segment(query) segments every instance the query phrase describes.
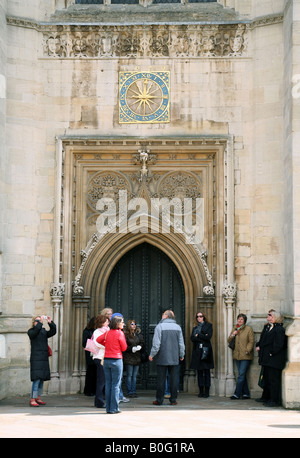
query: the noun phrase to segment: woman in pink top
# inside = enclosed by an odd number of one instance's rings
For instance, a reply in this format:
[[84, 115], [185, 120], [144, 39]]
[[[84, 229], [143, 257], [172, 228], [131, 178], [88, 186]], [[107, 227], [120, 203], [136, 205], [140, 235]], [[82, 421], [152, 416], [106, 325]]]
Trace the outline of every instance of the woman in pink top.
[[123, 318], [119, 316], [115, 316], [110, 323], [110, 329], [107, 333], [103, 334], [96, 339], [99, 344], [105, 346], [104, 364], [103, 365], [105, 377], [105, 388], [106, 412], [111, 414], [120, 413], [119, 406], [119, 392], [123, 369], [123, 353], [127, 347], [125, 336], [123, 330], [124, 322]]

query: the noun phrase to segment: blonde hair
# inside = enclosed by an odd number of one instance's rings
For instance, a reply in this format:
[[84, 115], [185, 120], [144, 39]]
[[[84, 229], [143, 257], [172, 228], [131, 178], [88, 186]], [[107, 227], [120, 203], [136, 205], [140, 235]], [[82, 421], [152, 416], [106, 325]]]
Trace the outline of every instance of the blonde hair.
[[111, 308], [104, 308], [100, 313], [100, 315], [105, 315], [109, 312], [107, 311], [111, 311], [113, 314], [113, 309]]
[[278, 323], [282, 323], [284, 319], [284, 318], [281, 313], [274, 310], [270, 311], [270, 312], [275, 319], [275, 322]]

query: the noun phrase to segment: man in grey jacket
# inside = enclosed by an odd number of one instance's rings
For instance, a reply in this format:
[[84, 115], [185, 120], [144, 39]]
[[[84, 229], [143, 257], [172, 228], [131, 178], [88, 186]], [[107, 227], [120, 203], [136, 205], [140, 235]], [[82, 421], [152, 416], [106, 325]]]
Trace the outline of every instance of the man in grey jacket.
[[166, 310], [162, 315], [162, 319], [158, 324], [155, 329], [149, 360], [152, 361], [156, 355], [157, 361], [157, 383], [156, 400], [152, 402], [155, 405], [159, 405], [163, 404], [167, 370], [169, 374], [171, 395], [169, 400], [172, 406], [177, 404], [177, 378], [179, 361], [184, 360], [185, 348], [182, 331], [181, 327], [176, 322], [174, 312], [171, 310]]

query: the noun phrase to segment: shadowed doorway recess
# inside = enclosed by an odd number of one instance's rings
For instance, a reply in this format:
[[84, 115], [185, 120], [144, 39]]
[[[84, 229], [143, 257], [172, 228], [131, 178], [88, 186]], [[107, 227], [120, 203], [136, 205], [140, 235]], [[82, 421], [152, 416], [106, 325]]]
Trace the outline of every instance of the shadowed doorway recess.
[[[139, 326], [144, 337], [147, 351], [150, 352], [155, 327], [160, 320], [163, 311], [170, 308], [174, 311], [177, 323], [180, 324], [184, 334], [185, 306], [185, 298], [183, 282], [177, 268], [170, 258], [159, 249], [149, 243], [142, 243], [124, 255], [115, 266], [108, 280], [106, 291], [106, 307], [111, 307], [115, 312], [119, 311], [123, 314], [125, 321], [135, 319]], [[156, 389], [156, 371], [155, 362], [140, 365], [137, 387], [141, 389]], [[182, 387], [182, 375], [179, 381]]]

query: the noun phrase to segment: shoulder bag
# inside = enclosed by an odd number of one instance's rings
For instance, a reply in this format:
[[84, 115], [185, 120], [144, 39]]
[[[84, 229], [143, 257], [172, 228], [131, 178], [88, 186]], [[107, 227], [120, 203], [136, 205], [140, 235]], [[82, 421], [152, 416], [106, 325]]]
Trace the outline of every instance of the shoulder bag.
[[94, 354], [98, 353], [99, 349], [93, 340], [93, 334], [91, 339], [87, 339], [86, 345], [84, 349], [86, 350], [84, 351], [88, 351]]
[[233, 350], [235, 349], [235, 338], [237, 336], [234, 336], [234, 338], [228, 343], [228, 347]]

